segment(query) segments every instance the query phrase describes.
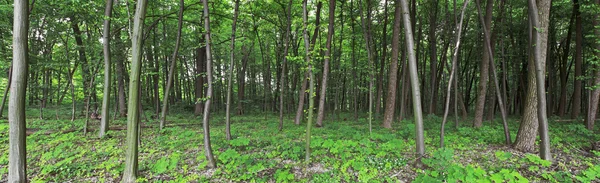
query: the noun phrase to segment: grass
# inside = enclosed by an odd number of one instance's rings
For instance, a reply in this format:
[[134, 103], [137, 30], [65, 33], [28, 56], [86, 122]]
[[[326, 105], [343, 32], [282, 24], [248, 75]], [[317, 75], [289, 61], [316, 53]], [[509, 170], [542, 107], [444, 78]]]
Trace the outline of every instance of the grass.
[[[191, 112], [181, 111], [172, 111], [168, 118], [168, 128], [158, 131], [158, 121], [143, 122], [147, 127], [142, 129], [142, 136], [139, 154], [139, 182], [340, 182], [457, 182], [571, 182], [595, 182], [600, 175], [600, 152], [592, 150], [592, 143], [599, 141], [600, 136], [585, 129], [582, 123], [558, 122], [551, 120], [550, 131], [552, 150], [555, 162], [548, 162], [533, 154], [519, 152], [504, 144], [504, 137], [500, 119], [485, 123], [484, 127], [477, 129], [471, 128], [469, 119], [461, 121], [457, 130], [451, 121], [446, 130], [446, 148], [439, 149], [439, 130], [441, 119], [435, 116], [427, 116], [425, 120], [425, 139], [427, 156], [422, 158], [423, 168], [415, 168], [415, 128], [412, 121], [394, 121], [392, 131], [379, 126], [380, 119], [374, 121], [373, 133], [369, 134], [367, 119], [354, 120], [351, 114], [327, 118], [323, 128], [314, 128], [311, 146], [311, 162], [304, 162], [305, 144], [305, 124], [294, 126], [291, 115], [286, 117], [283, 132], [278, 131], [278, 116], [274, 114], [236, 116], [232, 118], [232, 141], [225, 141], [224, 114], [213, 114], [211, 118], [211, 140], [218, 168], [208, 169], [204, 155], [201, 118], [193, 116]], [[99, 139], [95, 130], [84, 136], [82, 131], [84, 119], [70, 121], [70, 112], [67, 107], [56, 110], [52, 109], [45, 110], [45, 120], [40, 120], [37, 109], [28, 109], [28, 128], [35, 132], [27, 137], [27, 163], [29, 179], [34, 182], [119, 182], [124, 166], [125, 130], [110, 130], [107, 138]], [[0, 147], [0, 182], [6, 181], [8, 158], [8, 124], [4, 118], [0, 124]], [[511, 118], [509, 126], [514, 140], [518, 128], [518, 118]], [[111, 122], [111, 127], [125, 127], [126, 122], [124, 118]], [[97, 129], [99, 121], [92, 121], [91, 128]], [[62, 119], [56, 121], [56, 113]]]

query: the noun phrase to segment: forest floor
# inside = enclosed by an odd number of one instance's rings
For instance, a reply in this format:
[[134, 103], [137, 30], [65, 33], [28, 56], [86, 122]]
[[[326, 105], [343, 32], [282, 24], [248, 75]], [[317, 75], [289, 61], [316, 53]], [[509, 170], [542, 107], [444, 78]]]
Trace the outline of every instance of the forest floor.
[[[518, 152], [505, 144], [501, 121], [486, 122], [482, 128], [476, 129], [470, 127], [470, 119], [459, 121], [459, 128], [455, 129], [453, 121], [449, 121], [446, 131], [446, 148], [439, 148], [439, 132], [441, 118], [428, 115], [425, 119], [425, 139], [427, 155], [422, 158], [423, 166], [415, 169], [415, 127], [412, 121], [394, 122], [392, 130], [381, 128], [379, 120], [373, 120], [373, 131], [369, 134], [369, 125], [365, 117], [355, 121], [351, 114], [327, 118], [322, 128], [312, 128], [311, 159], [309, 163], [304, 162], [306, 122], [298, 126], [293, 123], [292, 116], [286, 116], [282, 133], [278, 131], [278, 118], [277, 114], [233, 116], [231, 125], [233, 140], [225, 141], [223, 114], [213, 114], [211, 118], [211, 140], [218, 168], [208, 170], [204, 154], [201, 117], [194, 117], [190, 112], [171, 112], [166, 129], [159, 131], [156, 121], [144, 122], [139, 150], [139, 182], [413, 182], [586, 182], [597, 182], [600, 177], [600, 151], [593, 150], [593, 143], [600, 141], [600, 136], [585, 129], [582, 123], [550, 121], [550, 128], [553, 162], [540, 159], [535, 152], [527, 153]], [[27, 111], [28, 116], [27, 159], [28, 177], [33, 182], [119, 182], [124, 166], [126, 119], [122, 118], [113, 121], [107, 138], [99, 139], [96, 131], [99, 121], [90, 122], [91, 132], [84, 136], [82, 131], [84, 119], [69, 121], [69, 109], [60, 109], [58, 115], [63, 119], [57, 120], [53, 109], [46, 110], [46, 120], [40, 120], [38, 111], [32, 109]], [[8, 122], [2, 118], [0, 127], [0, 182], [6, 182], [8, 158]], [[518, 118], [512, 118], [509, 124], [513, 141], [518, 129]]]

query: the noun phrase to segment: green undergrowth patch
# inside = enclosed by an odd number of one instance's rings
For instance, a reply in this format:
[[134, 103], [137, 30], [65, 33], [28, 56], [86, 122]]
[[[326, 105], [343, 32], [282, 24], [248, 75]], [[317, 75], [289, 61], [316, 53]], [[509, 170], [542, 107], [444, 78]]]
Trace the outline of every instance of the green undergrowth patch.
[[[368, 122], [364, 119], [354, 120], [352, 114], [343, 114], [338, 118], [332, 116], [326, 120], [323, 128], [312, 128], [311, 161], [305, 163], [305, 123], [298, 125], [293, 124], [292, 115], [285, 118], [283, 131], [278, 131], [278, 115], [272, 114], [233, 116], [230, 142], [225, 139], [224, 115], [218, 113], [211, 116], [211, 135], [212, 147], [218, 167], [210, 169], [204, 153], [201, 118], [188, 113], [171, 112], [167, 119], [167, 128], [159, 131], [157, 120], [142, 121], [146, 128], [142, 129], [139, 151], [139, 182], [377, 182], [590, 182], [600, 178], [599, 152], [590, 149], [590, 142], [598, 141], [599, 136], [587, 130], [579, 123], [550, 122], [551, 143], [554, 158], [553, 162], [542, 160], [535, 154], [519, 152], [504, 144], [504, 135], [500, 119], [484, 123], [483, 128], [471, 128], [469, 119], [459, 121], [459, 127], [455, 129], [453, 120], [448, 121], [445, 139], [446, 148], [439, 148], [439, 129], [442, 118], [430, 115], [425, 118], [426, 155], [418, 160], [415, 155], [415, 126], [411, 120], [395, 121], [392, 129], [385, 129], [379, 126], [380, 120], [374, 120], [373, 131], [369, 132]], [[36, 130], [27, 137], [28, 174], [32, 182], [118, 182], [123, 171], [125, 150], [125, 130], [111, 130], [106, 138], [98, 139], [96, 130], [83, 135], [84, 119], [70, 120], [70, 111], [58, 111], [60, 119], [56, 119], [55, 111], [45, 110], [45, 120], [40, 120], [35, 110], [28, 111], [28, 128]], [[0, 182], [6, 181], [8, 158], [8, 123], [4, 120], [0, 125], [0, 143], [7, 145], [0, 146]], [[518, 119], [510, 118], [509, 123], [512, 141], [518, 131]], [[123, 127], [127, 124], [123, 117], [111, 122], [111, 127]], [[90, 121], [90, 127], [93, 131], [98, 126], [98, 121]]]

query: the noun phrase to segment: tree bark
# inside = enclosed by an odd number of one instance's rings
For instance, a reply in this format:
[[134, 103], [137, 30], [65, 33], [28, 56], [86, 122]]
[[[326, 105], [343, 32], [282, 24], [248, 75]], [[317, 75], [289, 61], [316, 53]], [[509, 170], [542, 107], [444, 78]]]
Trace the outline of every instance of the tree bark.
[[13, 40], [12, 71], [14, 73], [11, 79], [11, 83], [8, 110], [9, 132], [8, 182], [27, 182], [26, 127], [25, 105], [26, 97], [28, 58], [28, 31], [29, 25], [28, 0], [18, 0], [14, 2]]
[[292, 25], [291, 18], [292, 0], [290, 0], [288, 4], [286, 15], [287, 17], [286, 36], [285, 40], [283, 60], [282, 67], [282, 72], [280, 82], [281, 86], [280, 87], [280, 91], [279, 120], [279, 131], [282, 131], [283, 127], [283, 119], [284, 101], [285, 79], [286, 73], [285, 71], [287, 63], [287, 57], [289, 49], [291, 32], [291, 23]]
[[562, 117], [565, 115], [567, 108], [567, 81], [569, 73], [567, 67], [568, 67], [568, 63], [572, 34], [572, 28], [576, 13], [576, 9], [573, 9], [573, 12], [571, 18], [569, 22], [569, 26], [567, 32], [566, 42], [564, 46], [563, 56], [561, 60], [559, 75], [560, 75], [560, 88], [561, 86], [560, 93], [558, 113], [558, 116]]
[[178, 26], [175, 46], [173, 54], [171, 58], [171, 63], [168, 76], [167, 83], [163, 99], [163, 103], [161, 115], [160, 126], [161, 131], [165, 125], [166, 121], [167, 104], [170, 92], [171, 87], [173, 84], [173, 78], [175, 73], [177, 57], [180, 45], [181, 39], [183, 18], [184, 4], [184, 0], [180, 0], [180, 5], [178, 19]]
[[316, 126], [321, 127], [323, 126], [323, 122], [325, 107], [326, 92], [327, 86], [327, 82], [329, 70], [329, 62], [331, 58], [331, 53], [332, 51], [331, 44], [334, 33], [335, 8], [336, 0], [329, 0], [329, 19], [328, 32], [326, 44], [326, 48], [323, 69], [323, 74], [320, 93], [319, 106], [317, 117]]
[[[298, 105], [296, 113], [295, 122], [296, 125], [299, 125], [302, 117], [303, 112], [303, 108], [305, 100], [306, 90], [310, 74], [306, 71], [302, 80], [302, 81], [301, 89], [299, 93], [299, 98]], [[315, 28], [314, 32], [313, 33], [312, 39], [310, 40], [309, 49], [312, 49], [316, 42], [316, 38], [317, 38], [319, 34], [320, 16], [320, 15], [322, 4], [320, 1], [317, 5], [316, 15]]]
[[206, 68], [205, 70], [206, 64], [206, 47], [201, 47], [196, 49], [196, 56], [195, 63], [196, 67], [195, 72], [195, 89], [194, 93], [195, 97], [194, 101], [195, 105], [195, 110], [194, 115], [197, 116], [201, 115], [203, 112], [203, 106], [199, 99], [202, 99], [204, 96], [204, 83]]
[[[371, 35], [370, 31], [371, 17], [371, 12], [367, 10], [367, 14], [366, 18], [364, 17], [362, 9], [363, 9], [363, 5], [361, 4], [359, 12], [360, 12], [361, 22], [363, 30], [363, 35], [365, 42], [365, 46], [367, 54], [368, 62], [369, 84], [369, 91], [368, 96], [369, 100], [368, 105], [369, 113], [368, 111], [369, 132], [371, 133], [372, 129], [373, 99], [373, 95], [374, 85], [373, 87], [374, 74], [373, 59], [371, 45]], [[370, 0], [366, 0], [367, 6], [370, 7]]]
[[[595, 87], [591, 94], [590, 107], [589, 112], [586, 119], [586, 123], [585, 124], [587, 129], [591, 131], [594, 129], [594, 125], [596, 118], [598, 108], [598, 104], [600, 100], [600, 88], [597, 87], [600, 85], [600, 70], [596, 70], [594, 76], [594, 80], [593, 87]], [[596, 14], [595, 18], [593, 22], [594, 27], [597, 27], [600, 25], [600, 15]], [[600, 58], [600, 44], [597, 40], [595, 44], [596, 48], [596, 53], [595, 53], [597, 58]], [[596, 28], [594, 30], [594, 31], [596, 38], [600, 38], [600, 29]], [[595, 2], [599, 7], [600, 5], [600, 0], [596, 0]], [[593, 65], [598, 69], [600, 66], [597, 64]]]
[[386, 128], [392, 128], [391, 124], [393, 120], [394, 116], [396, 100], [396, 90], [398, 69], [399, 39], [400, 35], [401, 17], [401, 10], [400, 3], [397, 1], [395, 2], [394, 19], [392, 38], [392, 42], [391, 59], [389, 75], [388, 84], [388, 88], [384, 115], [382, 127]]
[[[314, 93], [313, 95], [314, 89], [314, 75], [312, 72], [312, 65], [310, 55], [311, 51], [311, 47], [309, 43], [307, 29], [308, 25], [307, 14], [308, 14], [307, 9], [307, 0], [303, 0], [303, 32], [305, 51], [305, 60], [308, 64], [309, 84], [309, 99], [308, 116], [305, 141], [306, 141], [305, 152], [306, 152], [305, 159], [306, 163], [310, 161], [310, 154], [311, 154], [310, 150], [311, 130], [313, 117], [313, 113], [314, 99], [313, 101]], [[318, 13], [317, 15], [317, 21], [318, 19]]]
[[212, 67], [211, 48], [210, 23], [208, 5], [208, 0], [203, 0], [204, 12], [203, 16], [204, 16], [205, 35], [206, 45], [206, 70], [208, 87], [206, 95], [207, 99], [205, 103], [203, 118], [204, 141], [204, 145], [205, 155], [208, 162], [208, 166], [212, 168], [216, 168], [216, 161], [214, 158], [212, 151], [210, 139], [209, 121], [210, 117], [210, 108], [212, 97], [213, 88], [212, 85]]
[[[483, 116], [485, 105], [486, 96], [488, 79], [489, 75], [489, 59], [494, 55], [490, 55], [487, 51], [484, 51], [480, 67], [480, 78], [478, 87], [478, 91], [477, 100], [475, 108], [475, 115], [473, 123], [474, 127], [478, 128], [482, 126]], [[484, 28], [490, 30], [491, 28], [492, 13], [493, 7], [493, 0], [487, 0], [485, 20], [484, 24], [485, 24]], [[484, 39], [484, 44], [487, 44], [490, 40]]]
[[575, 66], [574, 85], [573, 104], [571, 116], [574, 119], [578, 117], [581, 110], [582, 82], [580, 78], [582, 75], [582, 70], [583, 64], [582, 66], [583, 56], [583, 29], [581, 13], [580, 8], [581, 2], [578, 0], [574, 0], [575, 20]]
[[437, 18], [438, 4], [437, 0], [431, 0], [431, 8], [429, 18], [430, 16], [429, 23], [430, 23], [429, 28], [429, 33], [428, 37], [429, 41], [430, 57], [430, 83], [431, 89], [428, 114], [434, 114], [437, 104], [437, 65], [437, 47], [436, 26]]
[[4, 92], [4, 93], [0, 107], [0, 117], [2, 117], [2, 113], [3, 113], [6, 101], [8, 97], [8, 94], [10, 90], [10, 88], [12, 81], [12, 63], [9, 69], [8, 76], [8, 83], [6, 88]]
[[111, 64], [110, 41], [110, 21], [112, 10], [113, 0], [106, 0], [104, 27], [102, 40], [103, 44], [104, 58], [104, 87], [103, 91], [104, 93], [102, 105], [102, 115], [100, 124], [99, 137], [102, 138], [108, 130], [110, 116], [109, 118], [110, 99], [111, 79]]
[[128, 117], [127, 126], [127, 137], [126, 146], [127, 146], [124, 172], [122, 182], [129, 183], [133, 183], [137, 180], [138, 166], [138, 148], [140, 113], [139, 93], [141, 69], [142, 51], [142, 41], [144, 21], [146, 12], [147, 0], [138, 0], [136, 7], [136, 11], [134, 21], [134, 27], [132, 33], [132, 52], [131, 71], [129, 83]]
[[381, 55], [379, 67], [379, 69], [377, 73], [377, 96], [375, 102], [375, 114], [377, 119], [380, 115], [381, 107], [383, 102], [381, 101], [383, 97], [383, 82], [384, 82], [383, 78], [385, 71], [386, 56], [387, 48], [387, 36], [388, 14], [388, 0], [385, 0], [384, 4], [383, 28], [382, 32], [381, 49], [380, 51]]
[[[118, 104], [119, 116], [122, 117], [126, 117], [127, 115], [126, 97], [125, 92], [125, 81], [124, 77], [126, 73], [124, 63], [124, 58], [121, 57], [117, 59], [116, 65], [118, 94], [117, 93], [118, 100]], [[115, 37], [115, 38], [119, 44], [121, 42], [120, 33], [120, 31]]]
[[[538, 132], [539, 119], [537, 114], [539, 111], [537, 89], [537, 77], [535, 72], [528, 72], [528, 82], [527, 91], [524, 103], [525, 107], [522, 115], [520, 127], [513, 145], [515, 149], [525, 152], [533, 152], [535, 148], [535, 142]], [[532, 41], [530, 49], [530, 53], [528, 67], [528, 71], [536, 70], [536, 62], [540, 62], [542, 68], [541, 72], [545, 73], [545, 61], [547, 57], [546, 51], [548, 44], [547, 40], [550, 10], [550, 2], [548, 1], [538, 0], [537, 4], [538, 10], [537, 14], [539, 18], [536, 28], [530, 27], [530, 34], [532, 34]], [[539, 31], [539, 42], [533, 39], [537, 33]], [[543, 51], [539, 53], [540, 58], [536, 58], [535, 51]], [[530, 9], [529, 11], [534, 11]]]
[[230, 111], [231, 99], [232, 81], [233, 69], [234, 65], [235, 53], [235, 38], [237, 21], [239, 8], [239, 0], [235, 0], [234, 11], [234, 15], [232, 25], [231, 43], [230, 46], [230, 61], [227, 75], [228, 79], [227, 91], [226, 112], [226, 138], [227, 140], [231, 140], [230, 126]]
[[425, 153], [424, 135], [423, 126], [423, 121], [421, 103], [421, 95], [420, 91], [418, 75], [417, 71], [413, 37], [411, 21], [409, 17], [410, 13], [408, 9], [408, 4], [406, 0], [399, 0], [401, 4], [403, 17], [403, 22], [405, 33], [405, 37], [408, 53], [409, 70], [410, 74], [412, 91], [413, 104], [414, 116], [416, 131], [416, 146], [417, 158], [420, 159]]
[[[549, 10], [551, 5], [550, 1], [540, 1], [540, 6], [545, 9], [546, 13], [542, 12], [542, 16], [540, 20], [539, 16], [540, 12], [538, 10], [535, 0], [529, 0], [529, 13], [533, 44], [532, 43], [535, 62], [536, 74], [537, 95], [538, 100], [537, 102], [538, 106], [537, 111], [539, 120], [540, 140], [541, 138], [540, 147], [540, 157], [545, 160], [552, 161], [552, 158], [550, 150], [550, 142], [548, 132], [548, 122], [546, 114], [546, 101], [544, 69], [544, 65], [545, 53], [546, 49], [547, 35], [547, 25], [549, 14]], [[540, 22], [545, 22], [546, 30]], [[540, 33], [544, 32], [545, 36]]]
[[[460, 46], [460, 42], [462, 30], [462, 25], [464, 17], [464, 13], [469, 2], [469, 0], [465, 0], [462, 8], [460, 18], [455, 30], [456, 30], [456, 41], [453, 54], [452, 61], [452, 66], [448, 83], [447, 92], [444, 115], [440, 132], [440, 147], [443, 148], [444, 146], [444, 136], [445, 126], [449, 110], [451, 93], [451, 89], [453, 81], [455, 75], [455, 71], [458, 64], [457, 63], [459, 50]], [[455, 114], [457, 110], [455, 104]], [[457, 90], [456, 92], [455, 90], [455, 95], [457, 92]], [[454, 98], [457, 99], [457, 97]], [[455, 89], [456, 90], [456, 86]]]

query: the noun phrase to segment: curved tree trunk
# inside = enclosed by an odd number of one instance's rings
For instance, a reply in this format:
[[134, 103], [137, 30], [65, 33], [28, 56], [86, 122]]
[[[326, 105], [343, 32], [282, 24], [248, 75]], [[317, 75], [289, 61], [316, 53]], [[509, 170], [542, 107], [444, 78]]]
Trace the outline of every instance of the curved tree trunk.
[[238, 14], [239, 8], [239, 0], [235, 0], [234, 13], [234, 15], [232, 25], [231, 43], [230, 46], [230, 61], [227, 75], [228, 79], [227, 91], [226, 112], [226, 138], [227, 140], [231, 140], [230, 126], [230, 110], [231, 100], [232, 80], [233, 70], [235, 54], [235, 37], [237, 21]]
[[102, 138], [108, 130], [109, 122], [110, 91], [111, 87], [111, 70], [110, 37], [110, 20], [112, 12], [112, 8], [113, 0], [106, 0], [104, 27], [102, 41], [103, 39], [104, 63], [104, 87], [103, 91], [104, 93], [102, 105], [102, 115], [100, 124], [99, 137]]
[[133, 183], [137, 180], [138, 162], [138, 135], [140, 118], [139, 101], [139, 97], [142, 53], [142, 43], [143, 29], [147, 4], [147, 0], [138, 0], [136, 10], [134, 21], [134, 27], [132, 33], [132, 52], [131, 71], [129, 83], [128, 117], [127, 126], [127, 135], [126, 146], [127, 146], [124, 172], [122, 182], [127, 183]]
[[203, 16], [204, 16], [205, 33], [206, 47], [206, 70], [208, 87], [206, 95], [207, 97], [204, 108], [203, 120], [204, 138], [204, 145], [205, 155], [208, 162], [208, 166], [212, 168], [216, 168], [216, 162], [213, 155], [211, 146], [210, 137], [209, 123], [210, 115], [210, 104], [211, 106], [213, 88], [212, 85], [212, 65], [211, 54], [210, 23], [208, 5], [208, 0], [203, 0], [204, 12]]

